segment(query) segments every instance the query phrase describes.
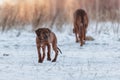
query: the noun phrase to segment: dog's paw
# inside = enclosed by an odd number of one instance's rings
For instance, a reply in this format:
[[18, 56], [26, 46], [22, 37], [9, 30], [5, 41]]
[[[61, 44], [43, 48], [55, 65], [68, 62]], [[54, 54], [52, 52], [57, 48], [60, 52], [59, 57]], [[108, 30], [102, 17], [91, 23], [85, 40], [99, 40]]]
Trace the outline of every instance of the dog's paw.
[[38, 60], [38, 63], [42, 63], [43, 61], [42, 60]]
[[76, 43], [80, 42], [78, 41], [80, 40], [76, 40]]
[[51, 61], [51, 58], [47, 58], [48, 61]]
[[56, 62], [55, 58], [53, 61], [52, 59], [52, 62]]

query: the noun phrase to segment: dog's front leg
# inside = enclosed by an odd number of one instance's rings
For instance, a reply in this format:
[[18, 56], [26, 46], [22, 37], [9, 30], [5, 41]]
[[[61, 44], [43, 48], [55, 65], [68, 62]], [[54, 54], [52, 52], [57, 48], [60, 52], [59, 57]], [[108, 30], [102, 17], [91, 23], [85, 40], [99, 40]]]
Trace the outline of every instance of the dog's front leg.
[[42, 63], [45, 57], [45, 46], [42, 46], [43, 55], [42, 58]]
[[41, 55], [40, 51], [41, 53], [40, 48], [40, 46], [37, 46], [38, 56], [38, 62], [41, 63], [42, 63]]
[[40, 51], [41, 53], [40, 49], [41, 51], [40, 47], [41, 48], [39, 39], [38, 38], [37, 36], [36, 38], [36, 44], [38, 55], [38, 63], [42, 63], [41, 56], [41, 55]]

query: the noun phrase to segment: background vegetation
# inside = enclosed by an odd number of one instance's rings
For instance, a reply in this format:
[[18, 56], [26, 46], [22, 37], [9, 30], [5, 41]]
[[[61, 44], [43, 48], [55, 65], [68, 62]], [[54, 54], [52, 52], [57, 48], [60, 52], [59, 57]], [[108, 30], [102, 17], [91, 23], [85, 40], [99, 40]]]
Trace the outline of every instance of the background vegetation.
[[22, 28], [27, 27], [24, 25], [32, 25], [33, 30], [39, 27], [43, 27], [45, 26], [49, 27], [53, 27], [54, 25], [60, 27], [65, 24], [72, 24], [73, 13], [76, 9], [81, 8], [85, 10], [88, 14], [90, 22], [91, 21], [95, 21], [96, 23], [101, 22], [106, 22], [110, 21], [111, 22], [115, 22], [120, 23], [120, 0], [4, 0], [3, 4], [0, 5], [0, 26], [3, 31], [6, 30], [13, 28]]

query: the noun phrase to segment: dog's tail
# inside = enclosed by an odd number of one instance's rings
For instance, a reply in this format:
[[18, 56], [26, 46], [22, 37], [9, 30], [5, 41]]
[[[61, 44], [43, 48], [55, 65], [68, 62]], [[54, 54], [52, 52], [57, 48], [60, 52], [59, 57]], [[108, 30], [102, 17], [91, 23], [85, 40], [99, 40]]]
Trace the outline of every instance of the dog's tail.
[[62, 55], [62, 52], [57, 46], [57, 48]]

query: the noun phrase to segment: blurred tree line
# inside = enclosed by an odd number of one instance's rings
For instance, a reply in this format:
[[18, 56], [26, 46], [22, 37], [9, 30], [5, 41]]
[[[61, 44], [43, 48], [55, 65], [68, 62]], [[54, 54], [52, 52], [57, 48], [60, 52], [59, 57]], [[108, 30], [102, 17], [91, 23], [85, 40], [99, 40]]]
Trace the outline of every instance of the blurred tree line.
[[85, 10], [88, 14], [90, 22], [91, 21], [109, 21], [116, 22], [120, 23], [120, 0], [8, 0], [10, 1], [6, 0], [8, 1], [4, 1], [4, 3], [0, 5], [0, 28], [1, 26], [2, 30], [9, 29], [17, 27], [25, 27], [25, 25], [32, 25], [33, 29], [35, 29], [38, 27], [43, 27], [45, 26], [52, 27], [55, 25], [59, 26], [60, 27], [65, 24], [72, 24], [73, 18], [73, 13], [76, 9], [81, 8]]

